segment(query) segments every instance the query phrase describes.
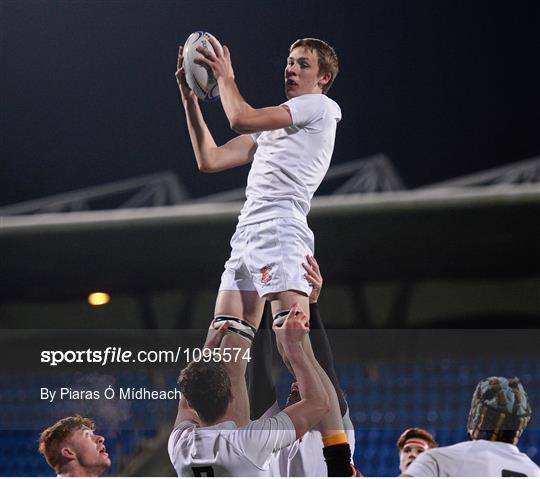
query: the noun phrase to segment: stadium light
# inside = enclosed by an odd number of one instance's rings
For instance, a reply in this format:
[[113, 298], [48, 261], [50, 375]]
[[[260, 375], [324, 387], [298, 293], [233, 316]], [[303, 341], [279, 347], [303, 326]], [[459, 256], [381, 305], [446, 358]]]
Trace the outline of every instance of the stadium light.
[[93, 292], [88, 295], [88, 303], [92, 306], [100, 306], [109, 303], [110, 299], [110, 295], [104, 292]]

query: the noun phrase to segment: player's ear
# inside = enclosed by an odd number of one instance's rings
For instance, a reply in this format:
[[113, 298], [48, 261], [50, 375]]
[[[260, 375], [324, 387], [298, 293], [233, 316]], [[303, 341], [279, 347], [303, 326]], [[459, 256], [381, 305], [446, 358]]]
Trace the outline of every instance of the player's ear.
[[325, 74], [321, 76], [318, 83], [321, 88], [330, 82], [332, 78], [332, 74], [330, 73], [325, 73]]
[[60, 453], [63, 458], [67, 460], [71, 460], [75, 459], [76, 455], [74, 451], [69, 447], [67, 446], [63, 446], [65, 447], [61, 448]]

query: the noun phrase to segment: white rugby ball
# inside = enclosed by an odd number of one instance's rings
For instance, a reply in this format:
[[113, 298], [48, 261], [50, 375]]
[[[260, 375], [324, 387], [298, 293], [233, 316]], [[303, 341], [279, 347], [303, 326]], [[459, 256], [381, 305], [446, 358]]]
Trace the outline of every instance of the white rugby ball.
[[212, 37], [222, 49], [221, 45], [214, 36], [207, 32], [203, 31], [198, 31], [191, 34], [186, 41], [183, 50], [183, 65], [188, 85], [198, 98], [206, 102], [211, 102], [219, 99], [219, 90], [217, 82], [210, 68], [193, 60], [203, 55], [196, 50], [199, 45], [214, 53], [214, 50], [208, 38]]

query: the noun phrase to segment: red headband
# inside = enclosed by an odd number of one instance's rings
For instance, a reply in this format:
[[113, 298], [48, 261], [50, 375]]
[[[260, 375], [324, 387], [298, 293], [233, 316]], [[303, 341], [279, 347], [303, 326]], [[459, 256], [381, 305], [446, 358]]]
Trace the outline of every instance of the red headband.
[[424, 447], [426, 450], [429, 449], [429, 444], [425, 440], [418, 438], [411, 438], [406, 441], [403, 446], [404, 447], [408, 445], [412, 445]]

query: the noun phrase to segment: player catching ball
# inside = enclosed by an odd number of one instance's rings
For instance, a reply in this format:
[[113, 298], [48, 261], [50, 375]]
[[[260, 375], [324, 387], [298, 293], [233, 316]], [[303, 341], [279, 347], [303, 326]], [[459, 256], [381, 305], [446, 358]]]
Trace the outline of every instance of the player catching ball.
[[[246, 190], [246, 201], [241, 211], [237, 227], [231, 241], [231, 255], [225, 266], [215, 307], [215, 325], [227, 319], [230, 333], [224, 340], [224, 346], [248, 350], [261, 319], [265, 301], [270, 300], [275, 321], [285, 317], [293, 304], [297, 303], [302, 311], [309, 311], [308, 299], [311, 288], [302, 266], [305, 256], [314, 254], [314, 238], [306, 220], [312, 197], [328, 170], [333, 151], [337, 124], [341, 118], [341, 109], [326, 94], [338, 73], [338, 60], [334, 49], [322, 40], [307, 38], [295, 41], [290, 47], [284, 74], [284, 87], [287, 101], [280, 105], [263, 108], [252, 108], [242, 97], [236, 84], [229, 49], [209, 38], [215, 53], [198, 46], [198, 61], [211, 70], [218, 83], [221, 103], [231, 128], [240, 135], [221, 146], [217, 145], [205, 122], [196, 95], [187, 87], [181, 46], [176, 74], [193, 149], [199, 169], [204, 172], [218, 172], [252, 162]], [[341, 442], [345, 435], [340, 417], [326, 443], [331, 445], [336, 441]], [[246, 408], [243, 423], [249, 422], [249, 408]], [[248, 361], [244, 360], [238, 366], [244, 372]], [[243, 402], [249, 405], [246, 388]], [[330, 402], [337, 403], [335, 392]]]

